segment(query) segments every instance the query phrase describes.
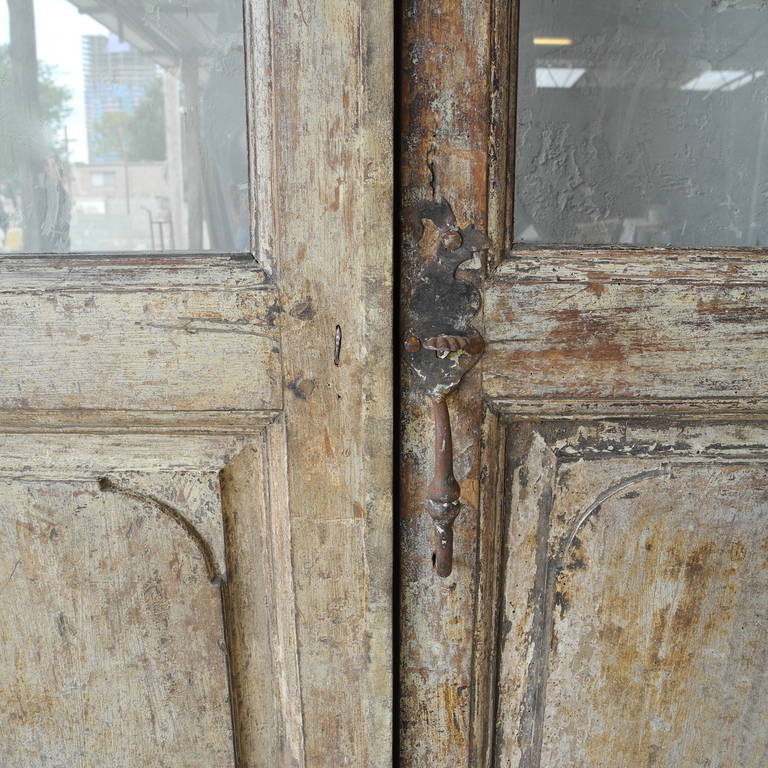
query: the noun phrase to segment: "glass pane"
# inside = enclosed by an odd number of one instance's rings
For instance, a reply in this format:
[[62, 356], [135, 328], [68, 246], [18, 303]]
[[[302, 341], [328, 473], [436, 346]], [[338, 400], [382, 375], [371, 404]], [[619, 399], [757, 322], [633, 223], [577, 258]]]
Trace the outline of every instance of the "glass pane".
[[682, 0], [521, 0], [514, 239], [519, 242], [696, 246], [768, 246], [768, 4], [763, 0]]
[[246, 251], [250, 250], [245, 94], [243, 8], [240, 0], [0, 0], [0, 249], [5, 252], [213, 251]]

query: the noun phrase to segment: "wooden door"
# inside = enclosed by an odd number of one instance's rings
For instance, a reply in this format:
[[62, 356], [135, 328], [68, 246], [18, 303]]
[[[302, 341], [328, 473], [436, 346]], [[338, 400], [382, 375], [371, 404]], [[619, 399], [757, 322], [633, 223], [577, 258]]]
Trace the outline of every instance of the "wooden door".
[[0, 4], [2, 254], [0, 266], [0, 763], [4, 768], [298, 766], [386, 766], [391, 764], [391, 118], [392, 24], [390, 3], [227, 0], [212, 3], [9, 0]]
[[[486, 234], [457, 277], [479, 287], [483, 309], [470, 321], [448, 311], [449, 334], [457, 334], [445, 365], [464, 359], [460, 342], [475, 328], [485, 337], [485, 353], [447, 400], [453, 424], [453, 468], [461, 490], [451, 574], [443, 579], [434, 570], [432, 522], [424, 510], [434, 463], [431, 385], [412, 358], [425, 339], [403, 339], [404, 381], [400, 764], [540, 768], [763, 766], [768, 752], [765, 620], [768, 609], [768, 530], [765, 321], [768, 296], [766, 257], [766, 84], [759, 32], [768, 21], [767, 8], [757, 3], [443, 2], [407, 2], [403, 15], [403, 211], [404, 334], [423, 317], [412, 299], [430, 275], [423, 264], [447, 266], [457, 243]], [[436, 311], [428, 349], [441, 351]]]

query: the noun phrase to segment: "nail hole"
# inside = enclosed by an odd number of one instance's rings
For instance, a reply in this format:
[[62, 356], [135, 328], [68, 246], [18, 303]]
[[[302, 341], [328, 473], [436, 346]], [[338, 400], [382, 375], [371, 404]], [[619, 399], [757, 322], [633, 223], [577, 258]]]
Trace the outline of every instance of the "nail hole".
[[342, 339], [342, 332], [340, 326], [336, 324], [335, 333], [334, 356], [334, 365], [339, 366], [340, 364], [341, 343]]

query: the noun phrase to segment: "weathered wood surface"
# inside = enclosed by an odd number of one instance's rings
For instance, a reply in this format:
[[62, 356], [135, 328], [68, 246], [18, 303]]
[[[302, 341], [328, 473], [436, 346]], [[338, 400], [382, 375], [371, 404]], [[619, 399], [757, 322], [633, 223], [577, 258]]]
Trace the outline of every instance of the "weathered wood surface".
[[[393, 13], [391, 0], [290, 0], [272, 4], [273, 85], [275, 154], [273, 158], [275, 201], [274, 252], [280, 294], [288, 472], [306, 757], [307, 766], [378, 768], [391, 766], [392, 718], [392, 140]], [[338, 325], [340, 337], [337, 366], [335, 343]]]
[[[153, 703], [147, 696], [166, 696], [152, 679], [171, 679], [188, 667], [224, 691], [226, 708], [213, 726], [235, 742], [239, 768], [303, 765], [303, 749], [289, 515], [287, 503], [284, 423], [280, 422], [246, 435], [98, 434], [0, 434], [0, 482], [22, 489], [28, 512], [12, 494], [0, 512], [0, 527], [21, 531], [20, 515], [27, 514], [54, 539], [60, 538], [55, 529], [75, 524], [87, 526], [45, 553], [51, 562], [40, 568], [40, 558], [8, 555], [8, 574], [19, 560], [39, 591], [57, 594], [60, 569], [80, 567], [80, 586], [70, 579], [68, 600], [88, 606], [92, 581], [105, 569], [119, 575], [129, 554], [141, 558], [141, 568], [159, 579], [164, 563], [172, 563], [177, 578], [180, 540], [203, 575], [202, 588], [210, 581], [222, 584], [223, 598], [214, 590], [214, 613], [204, 617], [226, 664], [217, 671], [193, 643], [149, 659], [144, 688], [122, 689], [121, 669], [113, 669], [113, 693], [84, 679], [79, 684], [80, 695], [91, 701], [103, 696], [107, 712], [145, 709]], [[233, 765], [232, 758], [208, 758], [193, 750], [177, 757], [167, 752], [174, 747], [169, 738], [153, 741], [133, 723], [113, 746], [132, 743], [154, 745], [156, 765]], [[8, 743], [35, 743], [40, 750], [56, 750], [60, 733], [70, 728], [68, 712], [60, 701], [45, 715], [48, 730], [31, 737], [34, 721], [13, 722]], [[93, 617], [83, 614], [81, 635], [111, 631], [114, 637], [91, 652], [106, 665], [132, 651], [121, 626], [126, 615], [117, 610], [109, 627], [89, 623]], [[164, 595], [166, 603], [176, 602], [170, 616], [183, 616], [192, 593], [192, 578], [187, 576]], [[137, 508], [156, 521], [150, 546], [131, 544]], [[119, 528], [105, 532], [104, 523], [83, 517], [90, 507], [79, 502], [80, 496], [96, 505], [94, 514], [121, 516]], [[67, 738], [85, 744], [99, 722], [86, 713], [80, 726], [86, 735], [71, 733]], [[19, 677], [14, 696], [34, 696], [39, 681]], [[49, 514], [38, 511], [62, 487], [70, 494]], [[50, 765], [102, 765], [109, 761], [96, 749], [92, 762], [54, 762]], [[12, 592], [13, 616], [20, 619], [30, 607]], [[183, 639], [189, 625], [169, 626], [170, 618], [162, 627]], [[227, 690], [231, 683], [235, 696], [232, 720]], [[153, 596], [140, 592], [132, 598], [137, 605]], [[99, 592], [93, 599], [114, 601], [116, 596]], [[144, 638], [155, 629], [141, 626], [136, 629]], [[10, 756], [4, 766], [27, 764]], [[19, 537], [0, 537], [8, 548]], [[90, 559], [80, 564], [84, 550]]]
[[[400, 559], [401, 570], [400, 653], [400, 766], [467, 766], [472, 750], [474, 694], [478, 691], [473, 671], [473, 641], [477, 583], [475, 578], [478, 540], [482, 394], [478, 369], [471, 371], [448, 401], [453, 428], [455, 474], [461, 488], [461, 510], [454, 526], [453, 573], [443, 580], [432, 570], [431, 521], [423, 504], [433, 469], [433, 429], [431, 405], [406, 367], [401, 377], [401, 432]], [[448, 0], [408, 0], [401, 7], [402, 39], [400, 69], [401, 95], [400, 198], [403, 209], [443, 198], [450, 204], [460, 228], [473, 225], [484, 232], [487, 227], [489, 150], [491, 3]], [[404, 297], [415, 280], [423, 260], [432, 256], [425, 242], [414, 245], [405, 226], [400, 258]], [[402, 308], [400, 327], [406, 330], [412, 323], [407, 307]], [[482, 333], [482, 317], [472, 322]]]
[[219, 471], [248, 443], [248, 438], [241, 436], [223, 436], [122, 434], [118, 435], [64, 434], [39, 432], [31, 434], [0, 434], [0, 474], [7, 476], [30, 476], [96, 480], [108, 474], [132, 471], [141, 472]]
[[204, 282], [214, 270], [204, 264], [197, 270], [185, 263], [182, 282], [168, 267], [70, 265], [66, 270], [24, 260], [26, 272], [11, 260], [0, 264], [0, 320], [2, 324], [0, 409], [242, 410], [280, 408], [282, 400], [275, 291], [265, 284], [259, 269], [241, 263], [239, 276], [224, 268], [209, 287]]
[[[491, 235], [482, 330], [490, 346], [478, 368], [483, 384], [469, 376], [451, 403], [459, 478], [465, 507], [457, 522], [454, 575], [445, 584], [431, 576], [424, 499], [431, 468], [431, 419], [406, 369], [403, 378], [401, 589], [401, 765], [613, 768], [617, 765], [727, 765], [729, 747], [749, 766], [766, 761], [754, 715], [765, 717], [765, 676], [750, 682], [767, 648], [759, 631], [766, 604], [756, 594], [743, 597], [743, 611], [729, 605], [748, 589], [765, 590], [764, 497], [761, 489], [767, 435], [758, 418], [766, 412], [764, 345], [768, 276], [763, 255], [730, 251], [693, 254], [660, 249], [611, 251], [513, 250], [511, 220], [514, 196], [514, 70], [517, 2], [411, 2], [402, 6], [402, 207], [445, 197], [462, 225], [472, 222]], [[587, 569], [576, 569], [571, 595], [548, 589], [565, 524], [625, 478], [624, 472], [650, 472], [647, 499], [630, 487], [609, 534], [599, 528], [606, 518], [597, 506], [590, 511], [591, 559]], [[686, 583], [695, 582], [696, 551], [715, 546], [701, 572], [701, 607], [675, 637], [675, 617], [685, 613]], [[641, 668], [654, 610], [663, 610], [666, 598], [668, 623], [659, 645], [661, 667]], [[726, 522], [736, 512], [735, 537], [753, 536], [744, 553], [745, 574], [734, 571]], [[403, 238], [402, 277], [407, 284], [429, 252]], [[658, 561], [645, 560], [643, 525], [659, 527]], [[751, 732], [737, 748], [734, 734], [726, 747], [716, 740], [730, 719]], [[761, 699], [754, 706], [706, 701], [719, 685], [731, 701], [743, 694]], [[638, 417], [638, 421], [593, 425], [573, 421], [610, 415]], [[623, 591], [625, 573], [633, 590], [648, 589], [646, 598], [634, 602]], [[696, 706], [709, 730], [696, 746]], [[749, 647], [731, 652], [746, 621]], [[604, 589], [616, 600], [596, 619]], [[620, 667], [613, 644], [627, 651], [628, 667]], [[480, 456], [480, 418], [483, 395], [487, 404]], [[609, 611], [626, 626], [619, 642]], [[664, 742], [652, 730], [657, 726], [675, 736]], [[700, 526], [687, 539], [688, 516]], [[549, 711], [547, 703], [563, 699], [568, 705]], [[693, 686], [689, 703], [684, 696], [685, 679]], [[622, 497], [611, 495], [604, 506], [618, 505]], [[539, 425], [541, 417], [570, 420]], [[405, 307], [400, 327], [409, 326]]]
[[504, 578], [501, 600], [496, 765], [519, 768], [608, 768], [617, 765], [697, 766], [738, 764], [755, 768], [765, 763], [768, 745], [763, 724], [768, 713], [768, 685], [762, 663], [768, 648], [764, 627], [768, 614], [768, 431], [764, 424], [677, 424], [638, 421], [588, 424], [564, 422], [510, 424], [507, 454], [508, 488]]
[[296, 635], [296, 613], [291, 555], [291, 532], [288, 506], [285, 426], [281, 420], [252, 441], [221, 473], [222, 508], [227, 560], [224, 602], [232, 683], [233, 713], [238, 768], [294, 768], [305, 764], [302, 713]]
[[503, 263], [489, 282], [485, 294], [485, 313], [488, 347], [483, 363], [484, 388], [487, 396], [507, 401], [540, 399], [579, 401], [693, 399], [698, 401], [763, 398], [768, 370], [764, 346], [768, 325], [768, 266], [764, 260], [748, 254], [726, 253], [693, 254], [649, 251], [580, 253], [525, 252]]
[[[393, 4], [372, 0], [246, 3], [252, 222], [253, 259], [220, 256], [9, 259], [0, 262], [0, 317], [3, 321], [0, 392], [0, 474], [30, 483], [94, 482], [105, 473], [118, 492], [105, 494], [125, 506], [156, 495], [160, 504], [184, 510], [185, 482], [129, 475], [138, 472], [222, 472], [224, 533], [204, 532], [218, 576], [223, 575], [232, 683], [236, 757], [241, 766], [384, 767], [392, 763], [392, 130]], [[231, 766], [232, 755], [202, 755], [201, 748], [167, 755], [161, 742], [148, 765]], [[179, 665], [182, 672], [207, 660], [193, 647]], [[202, 498], [200, 531], [210, 523], [211, 492]], [[176, 662], [159, 658], [145, 685]], [[222, 625], [208, 616], [211, 632], [223, 642]], [[139, 735], [124, 733], [125, 756]], [[179, 612], [184, 613], [187, 593], [178, 592]], [[190, 539], [182, 524], [173, 531]]]
[[219, 586], [211, 584], [203, 557], [182, 529], [156, 508], [119, 494], [102, 492], [96, 482], [30, 482], [3, 479], [0, 500], [0, 648], [0, 764], [13, 768], [48, 765], [93, 767], [150, 765], [162, 767], [231, 766], [233, 761], [226, 658]]

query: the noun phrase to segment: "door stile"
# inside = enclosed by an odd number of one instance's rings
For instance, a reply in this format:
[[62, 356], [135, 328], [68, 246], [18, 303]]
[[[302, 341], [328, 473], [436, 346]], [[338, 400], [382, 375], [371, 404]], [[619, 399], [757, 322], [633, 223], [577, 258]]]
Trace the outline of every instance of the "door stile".
[[272, 4], [274, 144], [275, 256], [279, 302], [288, 465], [287, 484], [293, 539], [292, 550], [298, 622], [299, 662], [307, 766], [360, 766], [386, 768], [391, 764], [392, 734], [392, 257], [392, 2], [375, 0], [290, 1]]
[[[454, 525], [453, 570], [444, 580], [433, 571], [431, 534], [432, 522], [424, 506], [433, 469], [433, 424], [429, 399], [406, 363], [401, 366], [400, 613], [400, 765], [407, 768], [428, 764], [466, 766], [476, 764], [476, 751], [485, 751], [486, 725], [474, 719], [488, 717], [488, 679], [475, 674], [493, 655], [493, 640], [482, 602], [493, 588], [491, 570], [478, 577], [478, 559], [492, 534], [480, 512], [482, 427], [484, 410], [481, 385], [481, 363], [465, 375], [457, 391], [448, 396], [454, 451], [454, 473], [461, 489], [461, 509]], [[422, 239], [413, 239], [410, 223], [428, 219], [429, 206], [446, 200], [460, 229], [474, 228], [484, 233], [488, 229], [489, 119], [491, 112], [491, 46], [494, 8], [490, 0], [469, 5], [439, 1], [404, 2], [401, 12], [401, 101], [399, 107], [403, 151], [400, 158], [400, 204], [404, 217], [401, 250], [402, 298], [413, 288], [420, 266], [434, 257], [435, 227], [428, 222]], [[461, 270], [463, 278], [479, 286], [486, 258], [477, 256]], [[414, 315], [401, 303], [400, 326], [404, 333], [415, 321]], [[498, 430], [488, 426], [487, 439], [499, 438]], [[471, 323], [483, 335], [481, 315]], [[497, 79], [498, 94], [504, 90]]]

